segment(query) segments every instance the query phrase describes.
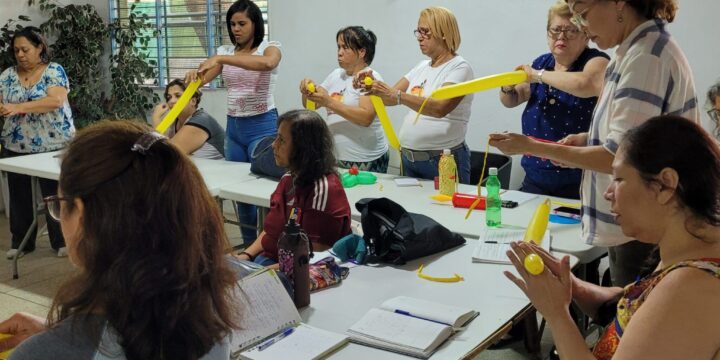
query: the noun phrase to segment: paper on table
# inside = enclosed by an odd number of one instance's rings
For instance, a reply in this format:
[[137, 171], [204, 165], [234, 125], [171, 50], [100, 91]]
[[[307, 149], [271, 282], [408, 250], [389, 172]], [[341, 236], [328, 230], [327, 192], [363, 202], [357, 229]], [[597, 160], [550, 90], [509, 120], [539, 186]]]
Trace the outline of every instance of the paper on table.
[[363, 317], [349, 329], [350, 336], [359, 335], [382, 340], [390, 344], [413, 348], [422, 351], [426, 351], [451, 335], [452, 329], [448, 326], [429, 321], [423, 320], [408, 316], [396, 314], [391, 312], [373, 308], [368, 311]]
[[261, 351], [257, 347], [240, 355], [243, 359], [261, 360], [287, 359], [308, 360], [321, 358], [341, 346], [348, 342], [348, 336], [324, 330], [304, 324], [302, 324], [295, 328], [294, 332]]
[[404, 177], [400, 177], [402, 178], [397, 178], [393, 179], [396, 185], [400, 187], [411, 186], [422, 186], [418, 179], [416, 178]]
[[[472, 257], [473, 262], [493, 263], [502, 264], [511, 264], [505, 252], [511, 249], [510, 243], [514, 241], [522, 241], [526, 230], [486, 229], [485, 233], [481, 236], [473, 252]], [[549, 251], [551, 242], [549, 230], [546, 230], [545, 234], [541, 243], [541, 247]]]
[[535, 194], [527, 193], [513, 190], [509, 190], [502, 194], [501, 195], [501, 199], [504, 201], [515, 201], [520, 205], [537, 197], [539, 195]]
[[381, 304], [381, 308], [388, 311], [393, 312], [397, 310], [401, 310], [420, 318], [432, 320], [458, 328], [465, 325], [468, 321], [476, 316], [477, 312], [472, 310], [425, 300], [403, 296], [399, 296], [388, 300]]

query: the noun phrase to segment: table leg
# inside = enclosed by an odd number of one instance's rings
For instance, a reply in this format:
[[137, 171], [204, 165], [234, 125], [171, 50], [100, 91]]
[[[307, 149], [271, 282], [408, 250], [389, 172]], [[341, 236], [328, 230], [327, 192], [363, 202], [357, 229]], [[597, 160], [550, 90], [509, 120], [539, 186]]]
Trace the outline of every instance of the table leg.
[[23, 250], [30, 238], [34, 231], [37, 230], [38, 216], [38, 211], [37, 207], [38, 201], [38, 193], [37, 189], [39, 185], [37, 178], [33, 176], [31, 179], [31, 189], [33, 204], [33, 220], [22, 241], [17, 250], [18, 250], [13, 259], [13, 279], [19, 279], [18, 264], [18, 260]]

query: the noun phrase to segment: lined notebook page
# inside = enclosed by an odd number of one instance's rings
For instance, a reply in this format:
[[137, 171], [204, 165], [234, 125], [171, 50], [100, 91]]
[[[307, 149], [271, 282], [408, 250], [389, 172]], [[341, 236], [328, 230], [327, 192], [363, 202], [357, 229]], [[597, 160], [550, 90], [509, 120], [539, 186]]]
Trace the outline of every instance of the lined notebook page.
[[308, 360], [319, 359], [347, 343], [349, 338], [345, 335], [336, 333], [313, 327], [305, 324], [300, 324], [293, 333], [273, 344], [261, 351], [256, 348], [241, 354], [241, 358], [255, 360], [270, 360], [285, 359]]
[[[514, 241], [522, 241], [526, 230], [487, 229], [478, 241], [472, 255], [472, 261], [477, 262], [507, 264], [511, 264], [505, 252], [511, 250], [510, 243]], [[551, 242], [549, 230], [546, 230], [545, 234], [541, 243], [541, 247], [549, 251]]]
[[455, 327], [460, 327], [477, 313], [472, 310], [425, 300], [403, 296], [399, 296], [389, 299], [382, 303], [380, 307], [385, 310], [392, 312], [396, 310], [403, 310], [415, 316], [440, 322]]
[[235, 290], [233, 297], [236, 301], [237, 310], [241, 315], [241, 329], [234, 331], [231, 337], [231, 351], [243, 349], [286, 328], [300, 323], [301, 318], [292, 300], [274, 270], [268, 270], [253, 276], [246, 277], [238, 281], [239, 288]]
[[430, 348], [441, 338], [446, 338], [453, 332], [448, 326], [399, 314], [374, 308], [368, 311], [363, 318], [352, 326], [349, 330], [350, 333], [356, 333], [387, 342], [389, 344], [395, 344], [410, 347], [424, 351]]

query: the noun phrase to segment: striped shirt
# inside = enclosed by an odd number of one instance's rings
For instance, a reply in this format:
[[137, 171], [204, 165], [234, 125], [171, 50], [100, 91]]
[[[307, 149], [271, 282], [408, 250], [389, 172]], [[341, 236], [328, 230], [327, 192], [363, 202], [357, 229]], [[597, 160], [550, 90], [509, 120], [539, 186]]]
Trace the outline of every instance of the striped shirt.
[[[680, 48], [665, 29], [666, 23], [658, 18], [641, 24], [620, 44], [606, 70], [604, 87], [595, 110], [588, 138], [588, 146], [601, 146], [614, 155], [625, 132], [637, 126], [652, 117], [662, 115], [678, 115], [699, 123], [700, 117], [692, 74], [689, 64]], [[624, 235], [610, 212], [610, 203], [602, 196], [612, 180], [611, 175], [588, 170], [584, 170], [582, 184], [582, 236], [585, 243], [602, 246], [616, 246], [632, 240]]]
[[[228, 115], [238, 117], [247, 117], [262, 114], [275, 108], [273, 93], [276, 85], [278, 71], [277, 67], [270, 71], [258, 71], [248, 70], [233, 66], [225, 65], [222, 70], [222, 74], [223, 80], [227, 88], [228, 110]], [[255, 56], [262, 56], [267, 48], [271, 46], [278, 48], [282, 47], [278, 41], [263, 41], [252, 55]], [[234, 46], [230, 45], [223, 45], [217, 49], [217, 55], [234, 55], [235, 51]]]

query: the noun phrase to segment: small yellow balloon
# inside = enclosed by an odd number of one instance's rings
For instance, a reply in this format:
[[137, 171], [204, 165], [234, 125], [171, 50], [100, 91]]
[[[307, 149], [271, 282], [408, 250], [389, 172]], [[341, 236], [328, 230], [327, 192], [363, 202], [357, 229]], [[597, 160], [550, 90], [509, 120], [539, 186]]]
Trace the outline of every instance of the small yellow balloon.
[[[10, 354], [12, 351], [12, 349], [2, 352], [0, 352], [0, 360], [4, 360], [9, 359]], [[0, 333], [0, 340], [13, 336], [14, 335]]]
[[538, 275], [543, 272], [544, 268], [544, 263], [542, 259], [539, 255], [533, 253], [526, 256], [524, 260], [524, 266], [527, 271], [533, 275]]
[[[306, 100], [306, 108], [309, 110], [316, 110], [316, 104], [312, 101], [310, 100]], [[316, 91], [315, 84], [311, 82], [306, 85], [306, 88], [309, 92], [313, 93]]]

